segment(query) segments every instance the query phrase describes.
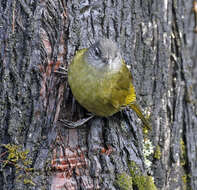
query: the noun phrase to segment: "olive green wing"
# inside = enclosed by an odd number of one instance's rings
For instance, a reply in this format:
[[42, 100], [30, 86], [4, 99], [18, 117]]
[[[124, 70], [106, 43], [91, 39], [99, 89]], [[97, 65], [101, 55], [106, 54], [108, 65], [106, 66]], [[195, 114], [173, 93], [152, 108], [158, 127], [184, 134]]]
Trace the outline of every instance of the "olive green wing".
[[123, 60], [121, 70], [116, 74], [118, 75], [113, 77], [117, 79], [115, 80], [114, 81], [113, 88], [111, 94], [111, 102], [113, 106], [120, 109], [122, 107], [127, 105], [136, 100], [136, 96], [134, 87], [132, 83], [132, 77], [130, 72]]

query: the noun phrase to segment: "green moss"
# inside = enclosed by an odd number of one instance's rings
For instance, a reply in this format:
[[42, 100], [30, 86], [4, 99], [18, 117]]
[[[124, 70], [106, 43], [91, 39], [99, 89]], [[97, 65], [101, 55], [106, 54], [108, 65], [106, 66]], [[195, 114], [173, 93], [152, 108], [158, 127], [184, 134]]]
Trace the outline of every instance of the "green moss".
[[186, 147], [184, 142], [183, 139], [180, 139], [180, 145], [181, 153], [180, 158], [181, 156], [180, 160], [181, 158], [181, 166], [185, 166], [186, 162]]
[[161, 146], [157, 145], [154, 153], [154, 158], [160, 160], [161, 156], [161, 152], [160, 147]]
[[24, 181], [24, 184], [28, 185], [27, 184], [35, 186], [36, 184], [30, 179], [26, 179], [26, 178], [22, 181]]
[[183, 188], [183, 190], [192, 190], [192, 187], [190, 185], [191, 175], [187, 174], [186, 174], [182, 176]]
[[133, 186], [137, 187], [138, 189], [139, 190], [157, 190], [156, 186], [155, 185], [152, 177], [150, 176], [146, 176], [142, 175], [142, 174], [139, 168], [136, 164], [135, 162], [131, 162], [129, 166], [130, 171], [133, 182]]
[[151, 176], [147, 176], [143, 175], [142, 174], [139, 168], [134, 161], [129, 164], [130, 175], [131, 173], [130, 177], [128, 174], [124, 173], [118, 175], [117, 178], [116, 183], [119, 187], [122, 190], [133, 190], [133, 188], [139, 190], [157, 190], [156, 186], [155, 185], [152, 177]]
[[143, 127], [143, 132], [144, 136], [147, 136], [149, 132], [149, 129], [147, 127]]
[[28, 150], [24, 150], [23, 151], [22, 146], [13, 144], [1, 144], [0, 146], [2, 146], [6, 148], [7, 150], [1, 155], [7, 155], [6, 159], [3, 160], [4, 159], [0, 158], [1, 159], [3, 163], [3, 168], [10, 165], [14, 166], [16, 169], [16, 181], [23, 181], [24, 184], [28, 184], [35, 185], [35, 184], [32, 180], [31, 172], [34, 170], [29, 166], [32, 164], [32, 160], [28, 158], [28, 154], [29, 152]]
[[184, 184], [187, 184], [187, 176], [185, 174], [183, 177], [182, 175], [182, 180]]
[[133, 181], [134, 185], [138, 187], [138, 190], [157, 190], [156, 186], [155, 185], [152, 177], [150, 176], [136, 176], [134, 180]]
[[21, 165], [27, 166], [31, 165], [32, 161], [31, 160], [27, 158], [27, 156], [29, 152], [28, 150], [23, 151], [22, 148], [23, 147], [19, 145], [9, 144], [2, 144], [1, 146], [5, 147], [8, 150], [5, 153], [9, 154], [8, 155], [6, 160], [3, 160], [4, 164], [4, 168], [7, 164], [11, 164], [17, 166], [18, 166], [19, 162], [20, 164]]
[[187, 152], [185, 143], [183, 139], [181, 137], [180, 142], [180, 163], [184, 171], [184, 173], [182, 177], [183, 189], [184, 190], [190, 190], [192, 189], [190, 185], [191, 176], [188, 174], [187, 169]]
[[117, 177], [116, 183], [119, 187], [121, 190], [133, 190], [132, 183], [132, 177], [126, 174], [127, 173], [121, 173], [123, 174], [119, 174]]

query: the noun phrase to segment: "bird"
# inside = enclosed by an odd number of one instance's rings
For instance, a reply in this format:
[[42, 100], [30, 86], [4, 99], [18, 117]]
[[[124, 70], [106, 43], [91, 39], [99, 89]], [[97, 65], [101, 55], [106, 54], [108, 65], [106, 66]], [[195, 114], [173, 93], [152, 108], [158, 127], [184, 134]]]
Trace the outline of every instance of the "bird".
[[115, 42], [110, 39], [105, 38], [101, 38], [89, 47], [77, 51], [68, 68], [68, 82], [71, 89], [73, 95], [80, 105], [90, 112], [94, 115], [104, 117], [108, 117], [113, 115], [123, 109], [128, 107], [134, 111], [141, 120], [145, 127], [150, 128], [149, 121], [145, 117], [142, 112], [136, 100], [136, 94], [131, 73], [121, 55], [120, 50]]

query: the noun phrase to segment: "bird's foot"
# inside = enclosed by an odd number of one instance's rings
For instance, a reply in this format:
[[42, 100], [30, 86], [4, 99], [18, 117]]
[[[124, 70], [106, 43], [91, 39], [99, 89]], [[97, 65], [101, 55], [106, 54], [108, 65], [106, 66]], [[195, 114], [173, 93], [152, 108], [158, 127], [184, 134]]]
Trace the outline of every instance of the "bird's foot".
[[79, 127], [83, 125], [94, 117], [96, 115], [90, 115], [89, 117], [81, 119], [77, 121], [73, 121], [65, 120], [61, 119], [63, 120], [59, 120], [63, 125], [64, 126], [68, 128], [75, 128]]
[[63, 67], [59, 67], [58, 70], [54, 71], [54, 73], [62, 75], [65, 77], [67, 77], [68, 69]]

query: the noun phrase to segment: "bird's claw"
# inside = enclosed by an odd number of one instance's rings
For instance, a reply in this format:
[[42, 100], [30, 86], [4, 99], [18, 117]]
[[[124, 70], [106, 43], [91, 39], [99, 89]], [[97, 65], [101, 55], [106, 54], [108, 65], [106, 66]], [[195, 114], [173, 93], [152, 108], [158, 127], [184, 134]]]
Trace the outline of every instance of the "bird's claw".
[[68, 69], [63, 67], [59, 67], [58, 70], [54, 71], [54, 73], [64, 75], [65, 76], [66, 75], [67, 77]]
[[65, 127], [70, 128], [75, 128], [79, 127], [83, 125], [95, 116], [93, 115], [90, 116], [86, 118], [84, 118], [74, 122], [75, 121], [63, 120], [64, 119], [59, 120]]

